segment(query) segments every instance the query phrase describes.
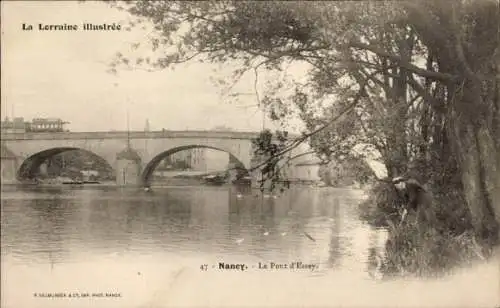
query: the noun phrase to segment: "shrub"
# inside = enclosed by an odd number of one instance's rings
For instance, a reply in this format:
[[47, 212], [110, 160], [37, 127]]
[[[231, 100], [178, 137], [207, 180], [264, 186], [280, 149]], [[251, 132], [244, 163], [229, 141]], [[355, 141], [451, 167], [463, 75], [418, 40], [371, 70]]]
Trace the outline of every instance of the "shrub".
[[457, 193], [450, 192], [434, 195], [431, 207], [409, 212], [403, 221], [401, 213], [402, 200], [389, 182], [381, 181], [374, 186], [367, 200], [360, 205], [360, 215], [362, 219], [372, 226], [385, 228], [388, 232], [388, 239], [385, 246], [385, 251], [380, 270], [385, 277], [404, 276], [441, 276], [460, 265], [469, 263], [482, 254], [474, 240], [469, 214], [464, 203]]

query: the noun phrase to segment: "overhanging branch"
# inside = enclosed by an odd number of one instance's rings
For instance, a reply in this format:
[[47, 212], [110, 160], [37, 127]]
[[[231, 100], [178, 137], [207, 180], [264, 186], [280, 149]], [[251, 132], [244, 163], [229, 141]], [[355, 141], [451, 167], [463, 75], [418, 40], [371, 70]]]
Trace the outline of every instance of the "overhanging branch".
[[353, 48], [368, 50], [382, 57], [388, 58], [392, 61], [396, 62], [402, 67], [418, 75], [431, 79], [438, 80], [444, 82], [449, 82], [454, 80], [458, 77], [450, 74], [426, 70], [418, 67], [410, 63], [405, 61], [399, 57], [395, 55], [389, 53], [377, 47], [366, 44], [359, 42], [350, 42], [349, 45]]

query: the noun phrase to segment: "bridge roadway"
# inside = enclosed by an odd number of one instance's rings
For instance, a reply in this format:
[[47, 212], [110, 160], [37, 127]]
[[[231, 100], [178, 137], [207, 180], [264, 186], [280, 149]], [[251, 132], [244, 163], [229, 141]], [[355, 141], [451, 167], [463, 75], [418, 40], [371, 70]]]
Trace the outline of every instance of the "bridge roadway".
[[154, 169], [162, 159], [176, 152], [194, 148], [207, 148], [228, 152], [232, 160], [238, 162], [239, 167], [249, 169], [254, 162], [252, 140], [260, 134], [256, 132], [217, 131], [134, 131], [126, 132], [120, 131], [98, 132], [25, 133], [10, 133], [2, 132], [1, 137], [2, 154], [1, 161], [2, 170], [1, 177], [3, 183], [14, 182], [31, 177], [39, 170], [41, 164], [49, 157], [70, 150], [80, 150], [92, 153], [99, 159], [103, 159], [111, 166], [115, 173], [118, 185], [148, 185]]
[[93, 132], [76, 132], [38, 133], [31, 132], [21, 133], [17, 133], [1, 132], [1, 140], [9, 141], [10, 140], [53, 140], [76, 139], [139, 139], [172, 138], [198, 138], [202, 137], [211, 138], [240, 139], [250, 139], [255, 138], [260, 134], [257, 132], [219, 131], [202, 131], [204, 130], [196, 131], [191, 130], [181, 131], [162, 130], [164, 131], [115, 131]]

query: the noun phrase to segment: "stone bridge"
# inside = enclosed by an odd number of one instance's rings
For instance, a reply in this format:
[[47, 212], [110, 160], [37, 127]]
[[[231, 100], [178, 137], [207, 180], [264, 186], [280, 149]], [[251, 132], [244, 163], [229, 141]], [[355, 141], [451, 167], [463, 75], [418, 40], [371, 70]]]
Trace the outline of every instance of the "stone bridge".
[[70, 150], [80, 150], [88, 152], [105, 161], [114, 170], [118, 185], [147, 185], [155, 167], [167, 156], [179, 151], [194, 148], [207, 148], [228, 152], [233, 162], [237, 160], [239, 167], [247, 169], [251, 167], [253, 154], [252, 139], [258, 136], [258, 133], [225, 131], [156, 131], [154, 132], [72, 132], [50, 133], [2, 133], [1, 174], [2, 183], [15, 182], [39, 170], [41, 164], [49, 157]]

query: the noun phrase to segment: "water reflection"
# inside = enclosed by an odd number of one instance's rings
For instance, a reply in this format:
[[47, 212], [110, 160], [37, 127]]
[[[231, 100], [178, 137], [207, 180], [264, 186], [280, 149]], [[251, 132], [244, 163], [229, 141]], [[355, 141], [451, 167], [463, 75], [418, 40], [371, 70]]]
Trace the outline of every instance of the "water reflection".
[[348, 246], [348, 226], [359, 222], [354, 212], [356, 207], [346, 197], [349, 193], [322, 192], [313, 190], [293, 189], [275, 198], [261, 195], [255, 191], [236, 187], [226, 188], [193, 187], [189, 188], [173, 188], [156, 190], [152, 195], [132, 190], [109, 189], [73, 190], [53, 188], [31, 189], [25, 192], [26, 199], [20, 198], [20, 191], [5, 191], [2, 195], [3, 252], [17, 262], [71, 262], [84, 259], [90, 255], [111, 254], [119, 255], [128, 254], [179, 252], [230, 254], [246, 254], [263, 259], [284, 260], [300, 259], [305, 261], [315, 253], [320, 254], [317, 247], [327, 247], [327, 255], [316, 255], [316, 259], [333, 268], [340, 265], [340, 260]]
[[328, 216], [330, 221], [332, 221], [331, 228], [331, 236], [329, 248], [329, 256], [328, 263], [329, 267], [333, 268], [337, 268], [340, 264], [340, 259], [342, 255], [341, 236], [340, 237], [341, 231], [341, 220], [339, 206], [340, 208], [340, 201], [337, 197], [334, 200], [333, 212], [331, 216], [325, 211], [325, 216]]
[[[1, 222], [2, 228], [2, 281], [8, 287], [2, 289], [2, 307], [21, 307], [19, 298], [25, 298], [25, 307], [47, 307], [47, 302], [26, 300], [26, 292], [59, 291], [71, 286], [87, 289], [92, 285], [94, 291], [117, 289], [126, 294], [126, 306], [143, 307], [144, 302], [164, 294], [160, 301], [162, 305], [168, 301], [174, 306], [179, 304], [201, 306], [204, 301], [196, 304], [192, 293], [204, 292], [205, 296], [218, 296], [227, 306], [231, 302], [220, 285], [235, 291], [261, 286], [262, 298], [274, 298], [277, 304], [284, 305], [284, 298], [290, 298], [290, 306], [297, 300], [310, 301], [318, 298], [318, 305], [327, 306], [320, 299], [334, 293], [334, 303], [351, 300], [354, 306], [370, 306], [371, 301], [362, 302], [358, 285], [369, 279], [368, 266], [372, 273], [377, 266], [376, 254], [383, 253], [384, 231], [372, 229], [358, 219], [358, 205], [362, 197], [355, 191], [330, 189], [293, 189], [275, 198], [265, 198], [256, 192], [234, 187], [179, 187], [175, 188], [155, 189], [154, 194], [130, 189], [104, 188], [82, 189], [40, 188], [7, 189], [2, 192]], [[199, 267], [202, 263], [214, 264], [221, 261], [254, 264], [259, 261], [290, 262], [298, 261], [319, 264], [319, 271], [287, 274], [241, 273], [200, 272]], [[308, 288], [313, 293], [307, 293], [303, 284], [319, 277], [325, 278], [325, 288]], [[290, 292], [292, 281], [297, 281], [297, 288]], [[67, 302], [60, 301], [56, 305], [67, 308]], [[125, 302], [115, 301], [116, 307], [123, 307]], [[395, 293], [391, 290], [387, 290], [387, 299]], [[286, 291], [278, 291], [285, 285], [290, 286]], [[364, 284], [364, 292], [373, 286]], [[474, 295], [485, 297], [485, 291]], [[255, 301], [258, 295], [254, 294], [250, 299]], [[74, 276], [82, 277], [74, 283]], [[233, 300], [241, 304], [242, 298]], [[74, 302], [77, 307], [84, 302]], [[164, 290], [165, 286], [175, 291]]]

